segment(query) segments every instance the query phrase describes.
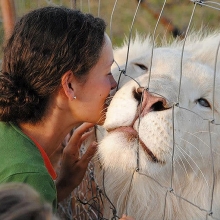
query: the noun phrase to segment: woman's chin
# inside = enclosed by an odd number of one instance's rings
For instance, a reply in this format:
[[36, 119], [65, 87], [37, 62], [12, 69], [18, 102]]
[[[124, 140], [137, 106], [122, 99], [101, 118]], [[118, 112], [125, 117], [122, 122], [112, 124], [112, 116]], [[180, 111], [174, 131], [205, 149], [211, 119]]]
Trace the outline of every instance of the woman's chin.
[[97, 125], [103, 125], [105, 121], [106, 117], [106, 113], [105, 113], [102, 115], [101, 116], [96, 122]]
[[102, 119], [101, 119], [97, 122], [96, 123], [96, 124], [101, 126], [102, 125], [104, 124], [105, 120], [105, 118]]

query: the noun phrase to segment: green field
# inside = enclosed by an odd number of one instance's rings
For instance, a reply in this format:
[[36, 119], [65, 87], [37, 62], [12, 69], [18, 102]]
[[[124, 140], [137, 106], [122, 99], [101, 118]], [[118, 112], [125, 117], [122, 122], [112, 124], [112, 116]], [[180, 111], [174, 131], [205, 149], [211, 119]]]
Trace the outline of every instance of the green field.
[[[138, 0], [61, 0], [14, 0], [16, 10], [16, 14], [18, 18], [30, 10], [45, 6], [49, 4], [70, 7], [75, 7], [85, 12], [88, 12], [105, 19], [108, 24], [107, 32], [112, 36], [113, 45], [119, 46], [125, 37], [129, 35], [131, 28], [131, 26], [138, 3]], [[162, 16], [172, 25], [174, 26], [184, 33], [187, 27], [194, 7], [194, 3], [188, 0], [167, 0]], [[220, 11], [206, 7], [197, 5], [194, 16], [192, 20], [192, 27], [198, 30], [201, 26], [214, 29], [219, 28], [220, 15]], [[154, 31], [155, 25], [157, 21], [151, 13], [143, 7], [141, 3], [137, 13], [132, 30], [132, 35], [137, 31], [146, 34], [152, 34]], [[145, 0], [145, 2], [150, 9], [156, 13], [159, 13], [162, 7], [164, 0]], [[158, 39], [165, 36], [170, 37], [171, 35], [168, 25], [163, 25], [160, 21], [156, 33]], [[3, 41], [3, 30], [1, 25], [0, 29], [1, 33], [0, 40], [1, 38], [1, 45]], [[117, 3], [115, 7], [114, 13], [112, 13], [115, 3]], [[216, 1], [220, 2], [220, 0]]]

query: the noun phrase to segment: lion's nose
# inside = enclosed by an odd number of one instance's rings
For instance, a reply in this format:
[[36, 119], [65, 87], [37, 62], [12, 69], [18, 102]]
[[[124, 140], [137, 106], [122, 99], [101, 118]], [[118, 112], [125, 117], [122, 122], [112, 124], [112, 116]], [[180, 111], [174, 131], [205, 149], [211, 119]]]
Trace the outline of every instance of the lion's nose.
[[155, 111], [161, 111], [169, 109], [170, 107], [167, 106], [167, 102], [165, 98], [162, 97], [151, 93], [146, 90], [145, 88], [139, 87], [134, 93], [134, 98], [140, 102], [138, 109], [138, 114], [141, 116], [143, 116], [150, 112]]

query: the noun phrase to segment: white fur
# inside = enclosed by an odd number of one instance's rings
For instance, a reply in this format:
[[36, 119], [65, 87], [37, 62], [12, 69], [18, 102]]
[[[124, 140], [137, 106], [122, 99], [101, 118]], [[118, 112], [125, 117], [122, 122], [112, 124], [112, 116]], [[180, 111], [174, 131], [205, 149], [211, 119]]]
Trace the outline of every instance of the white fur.
[[[102, 166], [101, 170], [97, 171], [96, 175], [100, 182], [100, 186], [104, 187], [107, 196], [116, 208], [118, 217], [125, 213], [134, 217], [138, 220], [175, 219], [205, 219], [207, 213], [196, 207], [209, 211], [211, 206], [214, 218], [220, 218], [220, 126], [208, 122], [214, 119], [215, 123], [220, 123], [220, 77], [220, 55], [218, 55], [218, 62], [215, 68], [216, 53], [220, 40], [220, 33], [216, 32], [205, 37], [195, 33], [187, 38], [183, 54], [181, 87], [180, 83], [182, 48], [183, 42], [168, 43], [154, 49], [151, 70], [149, 74], [152, 52], [152, 44], [148, 36], [144, 41], [139, 36], [131, 42], [126, 74], [134, 78], [143, 87], [149, 87], [149, 92], [154, 96], [160, 95], [166, 99], [166, 105], [172, 108], [161, 111], [151, 111], [139, 119], [134, 118], [137, 114], [138, 102], [133, 95], [133, 90], [139, 87], [137, 83], [126, 76], [122, 76], [119, 90], [115, 95], [108, 109], [104, 128], [112, 132], [107, 132], [99, 147], [97, 155]], [[152, 152], [163, 163], [154, 163], [144, 151], [136, 139], [127, 137], [125, 133], [114, 129], [123, 126], [131, 126], [134, 120], [133, 128], [139, 132], [139, 137]], [[115, 51], [115, 58], [122, 70], [125, 66], [127, 51], [127, 45]], [[112, 215], [110, 204], [106, 198], [104, 210], [106, 218], [110, 219]], [[211, 108], [202, 106], [198, 99], [205, 98], [210, 103]], [[213, 180], [212, 157], [214, 161], [214, 178], [215, 176], [213, 203], [211, 204]], [[213, 86], [215, 69], [216, 69], [215, 92], [215, 99], [213, 103]], [[147, 72], [143, 70], [136, 64], [142, 64], [149, 68]], [[116, 78], [119, 74], [117, 68], [113, 72]], [[139, 153], [139, 166], [137, 162], [137, 153]], [[104, 173], [104, 184], [102, 179]], [[180, 107], [176, 106], [177, 102]], [[138, 166], [139, 170], [135, 171]], [[180, 97], [179, 92], [180, 85]]]

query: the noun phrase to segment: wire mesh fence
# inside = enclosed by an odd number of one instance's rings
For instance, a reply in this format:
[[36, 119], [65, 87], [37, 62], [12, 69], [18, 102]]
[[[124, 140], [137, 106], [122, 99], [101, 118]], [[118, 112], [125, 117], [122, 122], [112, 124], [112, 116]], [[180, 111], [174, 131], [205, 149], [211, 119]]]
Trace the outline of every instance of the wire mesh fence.
[[[184, 55], [185, 43], [193, 22], [196, 15], [197, 8], [202, 6], [211, 8], [218, 11], [220, 5], [216, 2], [210, 2], [192, 1], [192, 12], [189, 18], [188, 25], [184, 33], [180, 34], [183, 39], [182, 44], [182, 52], [180, 66], [179, 87], [176, 101], [171, 105], [172, 109], [173, 137], [173, 146], [171, 158], [172, 159], [171, 168], [170, 184], [165, 184], [141, 171], [139, 167], [139, 157], [137, 152], [137, 165], [134, 169], [127, 181], [129, 186], [127, 188], [127, 194], [124, 198], [125, 200], [119, 204], [124, 205], [126, 214], [130, 213], [131, 206], [128, 201], [130, 196], [130, 191], [132, 191], [132, 183], [137, 176], [138, 175], [143, 176], [151, 180], [164, 191], [162, 198], [160, 201], [163, 207], [164, 212], [162, 215], [158, 213], [158, 219], [170, 219], [170, 216], [175, 216], [166, 213], [170, 194], [174, 195], [177, 203], [181, 203], [181, 200], [196, 208], [200, 212], [204, 214], [198, 214], [197, 219], [219, 219], [218, 214], [214, 213], [212, 209], [213, 205], [214, 192], [219, 191], [215, 188], [216, 184], [214, 180], [218, 179], [216, 175], [215, 169], [219, 170], [214, 165], [214, 161], [213, 157], [211, 127], [219, 125], [214, 118], [214, 97], [213, 100], [213, 118], [203, 118], [190, 110], [183, 107], [180, 103], [182, 80], [183, 57]], [[207, 121], [207, 126], [206, 131], [210, 140], [208, 147], [210, 151], [210, 159], [209, 163], [211, 175], [211, 181], [207, 184], [209, 187], [209, 193], [212, 195], [203, 195], [209, 197], [209, 205], [205, 207], [197, 203], [199, 201], [193, 201], [189, 198], [181, 195], [181, 191], [175, 190], [174, 184], [175, 180], [174, 173], [174, 159], [175, 151], [181, 151], [185, 153], [181, 146], [178, 146], [175, 141], [175, 112], [177, 108], [185, 111], [189, 111], [196, 116], [200, 117], [202, 120]], [[105, 179], [111, 178], [103, 168], [102, 173], [103, 177], [101, 189], [101, 192], [98, 184], [94, 182], [96, 186], [95, 191], [90, 186], [90, 190], [97, 193], [91, 198], [99, 198], [98, 204], [104, 200], [105, 200], [104, 209], [109, 208], [110, 212], [107, 211], [107, 218], [118, 219], [120, 211], [116, 207], [116, 203], [112, 202], [109, 193], [115, 193], [108, 190], [105, 185]], [[157, 28], [166, 6], [166, 2], [165, 0], [161, 10], [158, 14], [158, 19], [153, 32], [153, 45], [151, 53], [151, 62], [149, 74], [148, 84], [145, 89], [151, 91], [151, 70], [153, 67], [154, 54]], [[95, 200], [88, 200], [87, 196], [82, 200], [77, 200], [82, 202], [81, 204], [89, 205], [90, 209], [92, 209], [96, 215], [95, 217], [90, 215], [88, 218], [95, 219], [105, 219], [106, 217], [101, 214], [106, 211], [100, 210], [101, 206], [93, 206]], [[130, 28], [128, 40], [127, 57], [124, 69], [120, 69], [120, 73], [132, 79], [132, 76], [127, 75], [127, 69], [129, 54], [130, 39], [131, 39], [133, 27], [141, 2], [140, 0], [134, 12], [134, 16]], [[216, 54], [214, 67], [216, 75], [216, 70], [218, 58], [219, 44], [216, 48]], [[215, 93], [215, 79], [212, 86], [213, 90], [213, 98]], [[187, 214], [181, 217], [184, 219], [189, 219]], [[156, 219], [155, 216], [151, 218], [149, 214], [149, 219]], [[120, 191], [116, 196], [120, 197]], [[138, 208], [135, 211], [140, 212]]]
[[[212, 112], [211, 117], [205, 117], [181, 105], [183, 80], [184, 57], [189, 34], [192, 29], [203, 31], [210, 28], [219, 29], [220, 9], [220, 2], [216, 1], [203, 1], [199, 0], [185, 1], [172, 0], [156, 1], [141, 0], [137, 1], [123, 1], [82, 1], [74, 0], [70, 1], [60, 0], [50, 0], [24, 1], [15, 1], [16, 17], [18, 17], [32, 9], [50, 5], [55, 6], [62, 6], [79, 9], [85, 12], [88, 12], [104, 18], [108, 23], [108, 32], [113, 44], [117, 46], [121, 44], [126, 34], [127, 42], [126, 58], [123, 67], [119, 63], [117, 68], [120, 73], [118, 80], [118, 84], [120, 85], [121, 76], [126, 77], [138, 84], [138, 88], [143, 86], [130, 73], [127, 69], [129, 65], [129, 60], [132, 51], [130, 47], [133, 37], [137, 31], [146, 35], [151, 34], [151, 43], [147, 85], [144, 83], [144, 91], [155, 93], [151, 83], [151, 78], [153, 81], [153, 75], [155, 51], [162, 38], [169, 38], [170, 41], [177, 37], [180, 42], [178, 45], [181, 50], [178, 77], [178, 88], [176, 92], [176, 100], [169, 102], [172, 116], [172, 148], [170, 158], [171, 162], [170, 169], [170, 177], [164, 181], [155, 178], [142, 170], [139, 165], [139, 159], [140, 144], [137, 144], [136, 156], [137, 162], [125, 180], [126, 195], [121, 203], [125, 209], [118, 210], [118, 204], [111, 200], [112, 196], [106, 188], [105, 181], [111, 179], [111, 172], [107, 173], [98, 159], [90, 163], [84, 179], [81, 185], [76, 188], [72, 193], [65, 201], [59, 204], [58, 214], [61, 219], [119, 219], [122, 211], [129, 215], [131, 206], [135, 207], [135, 204], [129, 204], [129, 200], [131, 196], [134, 185], [136, 179], [140, 178], [142, 182], [148, 180], [149, 186], [153, 185], [157, 185], [157, 191], [161, 192], [160, 205], [163, 209], [163, 213], [158, 213], [158, 219], [171, 219], [167, 216], [175, 216], [168, 213], [169, 203], [170, 198], [177, 203], [174, 212], [178, 212], [183, 203], [187, 203], [187, 207], [193, 207], [198, 217], [195, 219], [220, 219], [220, 218], [214, 211], [220, 210], [212, 207], [214, 203], [220, 204], [220, 201], [213, 201], [216, 196], [220, 196], [216, 185], [220, 185], [218, 176], [220, 171], [219, 163], [215, 163], [216, 157], [219, 161], [219, 149], [217, 152], [213, 150], [218, 144], [213, 137], [213, 127], [219, 126], [218, 118], [215, 109], [219, 107], [215, 100], [219, 100], [216, 96], [218, 88], [217, 80], [219, 71], [219, 57], [220, 37], [217, 45], [212, 68], [214, 73], [213, 81], [210, 87], [212, 99]], [[177, 123], [175, 113], [180, 110], [192, 114], [191, 118], [195, 118], [195, 122], [203, 120], [206, 125], [203, 132], [206, 133], [207, 142], [205, 143], [209, 157], [209, 161], [205, 161], [209, 167], [210, 176], [203, 179], [204, 183], [208, 179], [206, 184], [208, 188], [208, 195], [199, 195], [198, 197], [208, 197], [207, 207], [202, 205], [194, 197], [193, 201], [189, 196], [183, 196], [181, 191], [175, 186], [176, 176], [175, 170], [177, 165], [175, 159], [176, 152], [182, 152], [185, 156], [180, 160], [190, 160], [191, 155], [178, 145], [176, 141], [177, 137], [176, 130]], [[192, 171], [195, 167], [198, 172], [202, 172], [195, 162], [192, 166], [189, 162], [180, 161], [184, 170], [191, 166]], [[96, 134], [91, 138], [100, 141], [104, 136], [102, 128], [96, 127]], [[198, 139], [203, 139], [190, 131], [186, 131]], [[196, 181], [191, 187], [194, 188], [200, 187]], [[156, 95], [169, 99], [165, 94], [161, 93]], [[141, 119], [140, 117], [137, 131], [141, 130], [140, 123]], [[84, 153], [86, 146], [81, 148], [81, 153]], [[119, 20], [126, 20], [125, 23], [120, 23]], [[122, 197], [118, 191], [116, 197]], [[140, 212], [139, 207], [136, 207], [136, 212]], [[155, 215], [153, 218], [149, 215], [149, 219], [155, 219]], [[190, 142], [190, 138], [184, 142]], [[189, 219], [184, 216], [181, 219]], [[146, 204], [146, 210], [149, 208]], [[219, 133], [214, 134], [219, 136]], [[199, 28], [203, 26], [202, 30]]]

